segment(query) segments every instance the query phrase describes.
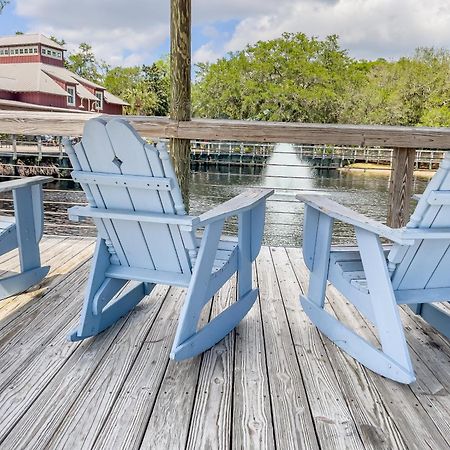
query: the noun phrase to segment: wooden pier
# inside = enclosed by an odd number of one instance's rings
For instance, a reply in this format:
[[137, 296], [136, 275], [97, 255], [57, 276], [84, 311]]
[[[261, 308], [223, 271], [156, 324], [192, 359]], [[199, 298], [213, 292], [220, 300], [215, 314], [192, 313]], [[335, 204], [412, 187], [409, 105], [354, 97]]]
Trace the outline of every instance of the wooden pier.
[[[43, 263], [51, 265], [51, 272], [43, 283], [28, 292], [0, 303], [0, 449], [183, 449], [273, 449], [426, 449], [444, 450], [450, 448], [450, 343], [405, 307], [401, 312], [417, 375], [417, 382], [408, 387], [385, 379], [363, 368], [320, 334], [303, 313], [298, 301], [299, 294], [306, 289], [307, 270], [302, 261], [300, 249], [264, 246], [254, 267], [254, 279], [260, 290], [260, 298], [236, 330], [204, 355], [184, 362], [170, 361], [168, 357], [185, 292], [177, 288], [159, 287], [128, 316], [98, 337], [81, 343], [69, 343], [65, 337], [78, 319], [94, 240], [63, 237], [45, 237], [41, 244]], [[357, 328], [362, 335], [376, 342], [371, 326], [330, 287], [327, 305], [333, 313]], [[235, 284], [233, 280], [224, 287], [204, 311], [203, 321], [211, 320], [222, 308], [235, 300]], [[1, 270], [6, 271], [17, 269], [18, 259], [11, 253], [0, 257]]]

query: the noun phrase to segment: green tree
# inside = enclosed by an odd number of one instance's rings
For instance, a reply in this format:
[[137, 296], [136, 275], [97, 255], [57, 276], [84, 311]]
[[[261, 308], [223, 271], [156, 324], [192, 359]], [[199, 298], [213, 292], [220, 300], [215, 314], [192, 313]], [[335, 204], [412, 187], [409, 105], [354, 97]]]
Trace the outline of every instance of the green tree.
[[151, 115], [167, 115], [169, 106], [169, 66], [167, 60], [159, 60], [149, 66], [138, 66], [125, 68], [117, 67], [109, 70], [104, 77], [104, 85], [109, 91], [127, 101], [131, 105], [125, 109], [128, 114]]
[[302, 33], [285, 33], [281, 38], [255, 44], [242, 51], [232, 53], [213, 64], [197, 65], [197, 79], [193, 91], [193, 100], [194, 112], [197, 116], [284, 121], [334, 122], [338, 120], [343, 106], [342, 102], [347, 85], [356, 74], [352, 69], [353, 61], [344, 50], [340, 49], [337, 36], [330, 36], [323, 40], [308, 37]]
[[9, 0], [0, 0], [0, 15], [1, 13], [7, 4], [11, 3], [10, 2]]
[[104, 87], [112, 93], [120, 97], [130, 86], [133, 86], [140, 82], [142, 78], [141, 69], [138, 65], [134, 67], [116, 67], [109, 70], [106, 74], [104, 78]]
[[344, 122], [356, 123], [402, 125], [413, 126], [418, 125], [441, 126], [449, 125], [450, 112], [448, 108], [450, 100], [450, 57], [447, 51], [425, 48], [416, 50], [416, 55], [412, 58], [402, 58], [397, 61], [391, 62], [380, 60], [369, 64], [365, 79], [357, 87], [349, 87], [345, 99], [345, 107], [340, 119]]
[[127, 114], [144, 115], [154, 115], [158, 105], [158, 99], [155, 93], [149, 90], [145, 82], [141, 81], [136, 84], [127, 88], [122, 94], [122, 98], [129, 103], [127, 110]]
[[157, 103], [153, 114], [159, 116], [165, 116], [169, 114], [170, 100], [170, 63], [168, 58], [158, 60], [149, 66], [144, 65], [142, 68], [144, 81], [150, 91], [156, 95]]
[[92, 46], [86, 43], [81, 43], [77, 52], [70, 54], [66, 60], [66, 66], [68, 69], [86, 79], [96, 83], [101, 83], [105, 74], [109, 68], [105, 62], [97, 59], [92, 49]]
[[61, 46], [65, 46], [66, 45], [66, 41], [63, 39], [58, 38], [52, 35], [51, 34], [50, 39], [56, 43]]

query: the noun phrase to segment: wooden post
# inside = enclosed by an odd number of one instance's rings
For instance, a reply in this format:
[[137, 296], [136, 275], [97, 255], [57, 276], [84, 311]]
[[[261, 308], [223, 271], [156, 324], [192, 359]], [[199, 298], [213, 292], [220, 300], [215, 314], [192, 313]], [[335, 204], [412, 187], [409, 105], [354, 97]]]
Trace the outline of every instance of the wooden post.
[[[170, 53], [171, 67], [171, 107], [170, 118], [179, 121], [189, 121], [191, 118], [191, 0], [171, 0], [171, 49]], [[183, 196], [184, 203], [187, 211], [189, 208], [189, 190], [190, 168], [190, 141], [183, 139], [171, 139], [171, 154], [177, 176]]]
[[392, 227], [397, 228], [405, 226], [409, 219], [410, 213], [410, 202], [412, 194], [413, 177], [415, 158], [415, 149], [403, 148], [394, 148], [392, 156], [392, 169], [389, 190], [389, 206], [387, 224]]

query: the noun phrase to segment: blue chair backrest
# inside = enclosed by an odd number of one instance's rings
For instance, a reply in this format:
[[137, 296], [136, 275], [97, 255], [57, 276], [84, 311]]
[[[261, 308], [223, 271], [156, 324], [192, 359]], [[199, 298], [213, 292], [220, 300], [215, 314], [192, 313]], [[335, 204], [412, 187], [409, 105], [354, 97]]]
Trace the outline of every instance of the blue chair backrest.
[[[86, 123], [82, 140], [73, 147], [74, 153], [69, 154], [74, 170], [74, 179], [82, 179], [81, 185], [86, 194], [90, 206], [113, 210], [127, 211], [131, 214], [135, 211], [165, 214], [186, 215], [180, 190], [165, 144], [160, 142], [157, 146], [146, 143], [126, 121], [118, 118], [107, 120], [98, 118], [90, 120]], [[169, 272], [184, 273], [192, 273], [189, 252], [192, 248], [193, 237], [173, 224], [142, 222], [135, 220], [97, 219], [96, 224], [101, 237], [105, 238], [112, 257], [111, 262], [118, 265]], [[136, 176], [135, 182], [129, 183], [129, 175]], [[93, 173], [100, 175], [94, 178]], [[83, 174], [89, 175], [83, 178]]]

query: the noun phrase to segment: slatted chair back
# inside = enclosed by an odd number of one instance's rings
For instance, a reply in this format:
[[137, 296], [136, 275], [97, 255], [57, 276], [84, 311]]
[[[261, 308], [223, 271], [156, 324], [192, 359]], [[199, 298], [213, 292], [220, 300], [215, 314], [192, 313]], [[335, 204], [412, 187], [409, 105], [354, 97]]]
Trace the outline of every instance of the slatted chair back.
[[[450, 279], [448, 275], [450, 264], [450, 239], [445, 239], [418, 240], [413, 246], [394, 246], [392, 253], [399, 263], [394, 271], [392, 279], [394, 289], [417, 289], [450, 288]], [[438, 170], [429, 183], [420, 199], [407, 227], [425, 229], [450, 228], [450, 152], [446, 152], [445, 156]]]
[[[164, 215], [186, 215], [179, 186], [164, 143], [160, 143], [156, 146], [146, 143], [127, 122], [121, 119], [109, 119], [98, 118], [87, 122], [82, 140], [73, 147], [73, 151], [68, 151], [74, 171], [71, 176], [81, 184], [91, 207], [95, 207], [111, 211], [153, 213]], [[181, 230], [179, 225], [168, 223], [151, 223], [146, 221], [98, 218], [94, 219], [101, 237], [105, 239], [111, 258], [111, 263], [123, 266], [182, 274], [191, 274], [191, 266], [188, 250], [194, 248], [193, 239], [190, 233]]]

